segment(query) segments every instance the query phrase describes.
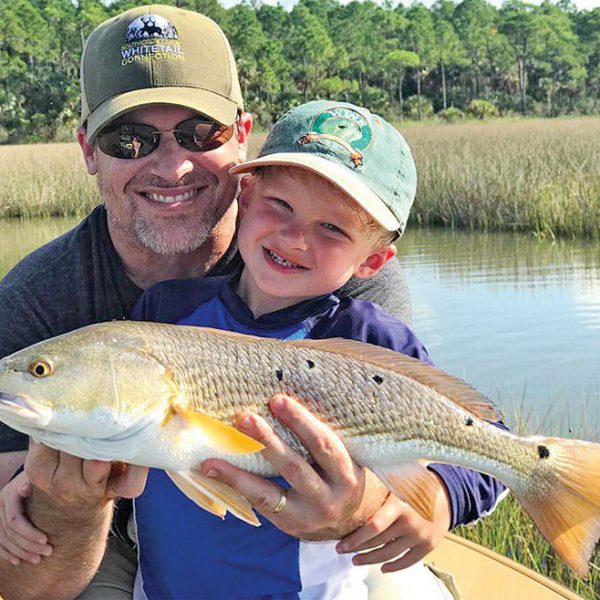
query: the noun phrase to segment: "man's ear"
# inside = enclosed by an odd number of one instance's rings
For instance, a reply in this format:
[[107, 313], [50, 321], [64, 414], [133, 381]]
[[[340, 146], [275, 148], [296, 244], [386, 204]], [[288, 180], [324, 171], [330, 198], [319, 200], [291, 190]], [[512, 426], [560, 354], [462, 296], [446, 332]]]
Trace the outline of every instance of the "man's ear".
[[396, 256], [397, 249], [395, 245], [389, 243], [389, 245], [370, 254], [357, 269], [354, 273], [354, 276], [358, 278], [366, 278], [374, 276], [389, 260]]
[[88, 142], [86, 128], [80, 125], [77, 129], [77, 140], [81, 148], [84, 160], [89, 174], [92, 175], [96, 175], [98, 168], [96, 153], [96, 148]]
[[248, 140], [253, 123], [253, 119], [251, 113], [244, 112], [239, 116], [237, 128], [238, 152], [239, 162], [242, 162], [246, 160], [248, 147]]

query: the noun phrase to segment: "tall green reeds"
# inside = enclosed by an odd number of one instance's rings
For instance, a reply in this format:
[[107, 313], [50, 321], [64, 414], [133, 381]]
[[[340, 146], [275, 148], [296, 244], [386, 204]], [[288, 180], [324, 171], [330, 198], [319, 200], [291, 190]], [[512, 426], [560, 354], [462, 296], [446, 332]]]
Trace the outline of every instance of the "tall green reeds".
[[408, 127], [403, 131], [414, 152], [419, 176], [417, 199], [412, 212], [413, 223], [490, 231], [495, 230], [529, 232], [542, 237], [600, 238], [600, 118], [581, 118], [558, 120], [499, 121], [491, 123], [472, 123], [459, 125]]

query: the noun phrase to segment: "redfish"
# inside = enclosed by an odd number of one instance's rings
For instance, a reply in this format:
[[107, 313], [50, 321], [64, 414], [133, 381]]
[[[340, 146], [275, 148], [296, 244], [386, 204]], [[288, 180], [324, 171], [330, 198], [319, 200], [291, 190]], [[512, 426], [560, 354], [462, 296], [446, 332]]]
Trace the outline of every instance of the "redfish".
[[272, 465], [260, 454], [261, 444], [232, 427], [236, 413], [248, 409], [264, 416], [287, 443], [310, 459], [298, 438], [271, 416], [267, 401], [278, 392], [296, 397], [337, 433], [356, 462], [374, 472], [389, 489], [430, 519], [439, 483], [426, 466], [430, 462], [448, 463], [486, 473], [506, 484], [565, 563], [583, 577], [600, 532], [600, 444], [548, 437], [520, 437], [488, 423], [500, 419], [493, 405], [468, 384], [433, 367], [387, 349], [344, 339], [289, 341], [285, 342], [202, 328], [138, 322], [115, 322], [92, 325], [36, 344], [0, 360], [0, 420], [44, 444], [84, 458], [119, 461], [165, 469], [180, 489], [200, 506], [222, 517], [228, 510], [245, 521], [259, 525], [248, 501], [225, 485], [203, 476], [197, 469], [204, 459], [217, 456], [260, 475], [276, 475]]

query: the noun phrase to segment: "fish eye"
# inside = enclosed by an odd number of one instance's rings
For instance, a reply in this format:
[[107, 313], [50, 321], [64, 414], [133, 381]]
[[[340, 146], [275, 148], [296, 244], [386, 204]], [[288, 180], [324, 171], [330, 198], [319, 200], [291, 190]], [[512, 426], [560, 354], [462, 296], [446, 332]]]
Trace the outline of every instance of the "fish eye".
[[52, 374], [53, 371], [52, 366], [47, 360], [39, 359], [30, 364], [29, 370], [30, 374], [37, 378], [42, 378]]

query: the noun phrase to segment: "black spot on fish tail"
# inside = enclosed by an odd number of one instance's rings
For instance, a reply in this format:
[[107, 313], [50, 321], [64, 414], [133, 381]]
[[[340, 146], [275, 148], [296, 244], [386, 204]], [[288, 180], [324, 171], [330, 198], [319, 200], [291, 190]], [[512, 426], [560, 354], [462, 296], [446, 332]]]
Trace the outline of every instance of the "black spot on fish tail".
[[278, 381], [282, 381], [283, 377], [283, 373], [282, 370], [276, 370], [275, 373], [278, 380]]
[[468, 415], [465, 419], [465, 422], [466, 426], [472, 426], [474, 422], [473, 423], [473, 419], [469, 416]]
[[540, 459], [545, 459], [549, 457], [550, 453], [548, 447], [547, 447], [543, 445], [539, 445], [537, 449]]
[[307, 360], [307, 365], [309, 369], [310, 369], [314, 368], [315, 364], [313, 361], [309, 360]]
[[383, 382], [383, 378], [381, 376], [377, 375], [376, 375], [372, 377], [373, 381], [379, 385], [380, 384]]

